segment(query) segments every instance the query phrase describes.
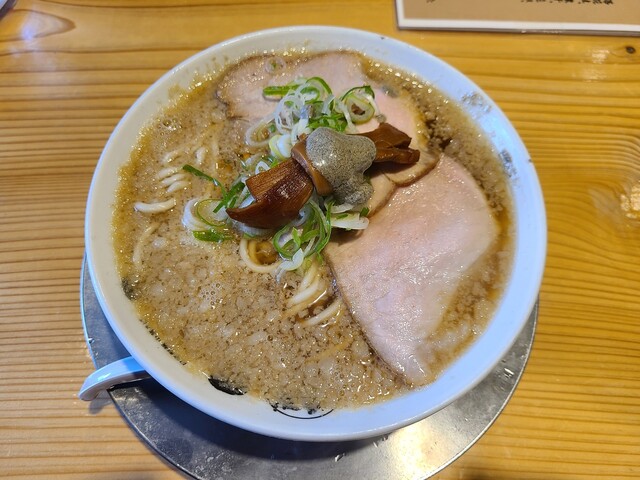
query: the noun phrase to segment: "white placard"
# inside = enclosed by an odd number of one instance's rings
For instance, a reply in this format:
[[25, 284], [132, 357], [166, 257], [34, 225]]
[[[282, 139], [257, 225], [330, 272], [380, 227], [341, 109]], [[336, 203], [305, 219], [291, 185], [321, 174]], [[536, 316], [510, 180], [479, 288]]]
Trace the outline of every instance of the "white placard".
[[399, 27], [419, 29], [513, 31], [620, 34], [640, 35], [640, 0], [395, 0]]

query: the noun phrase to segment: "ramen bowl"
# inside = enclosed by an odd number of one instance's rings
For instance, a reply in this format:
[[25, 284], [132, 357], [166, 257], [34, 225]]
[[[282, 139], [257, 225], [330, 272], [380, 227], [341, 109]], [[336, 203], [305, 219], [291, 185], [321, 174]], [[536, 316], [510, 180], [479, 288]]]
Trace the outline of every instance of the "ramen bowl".
[[[167, 73], [149, 88], [134, 104], [115, 128], [98, 162], [89, 193], [86, 217], [86, 244], [89, 273], [100, 304], [114, 332], [133, 357], [165, 388], [195, 408], [229, 424], [260, 434], [291, 440], [310, 441], [343, 441], [383, 435], [429, 416], [468, 392], [486, 376], [508, 351], [525, 324], [536, 301], [542, 276], [546, 249], [546, 223], [543, 199], [535, 171], [525, 147], [509, 121], [492, 100], [477, 86], [455, 69], [426, 52], [396, 40], [373, 33], [343, 28], [318, 27], [291, 27], [256, 32], [228, 40], [196, 54]], [[177, 87], [188, 88], [196, 78], [255, 53], [287, 50], [292, 48], [313, 52], [344, 49], [354, 50], [415, 75], [438, 89], [452, 101], [458, 103], [489, 140], [503, 162], [508, 176], [514, 204], [515, 243], [512, 270], [501, 298], [483, 333], [431, 384], [371, 405], [312, 413], [277, 411], [266, 401], [249, 395], [235, 396], [213, 388], [206, 376], [189, 371], [154, 338], [139, 319], [132, 303], [126, 296], [117, 269], [110, 221], [115, 202], [120, 168], [129, 158], [143, 128], [170, 100]]]

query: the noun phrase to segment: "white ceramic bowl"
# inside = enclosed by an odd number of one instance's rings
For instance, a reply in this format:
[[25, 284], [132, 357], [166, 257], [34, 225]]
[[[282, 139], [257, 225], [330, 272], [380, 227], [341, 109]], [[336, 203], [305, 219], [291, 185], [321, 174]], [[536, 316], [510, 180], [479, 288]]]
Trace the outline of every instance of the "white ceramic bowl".
[[[502, 112], [478, 87], [456, 70], [428, 53], [393, 39], [367, 32], [333, 27], [290, 27], [247, 34], [221, 43], [193, 56], [164, 75], [139, 98], [119, 123], [108, 142], [98, 163], [89, 194], [86, 218], [86, 245], [89, 270], [99, 301], [113, 329], [126, 348], [153, 377], [173, 393], [196, 408], [230, 424], [261, 434], [294, 440], [317, 441], [347, 440], [384, 434], [417, 421], [439, 410], [468, 391], [484, 378], [507, 352], [523, 327], [536, 301], [541, 281], [546, 251], [546, 218], [540, 187], [530, 158], [519, 136]], [[357, 50], [421, 77], [464, 106], [508, 163], [516, 209], [517, 238], [512, 276], [494, 317], [478, 340], [434, 382], [426, 387], [375, 405], [351, 410], [337, 410], [313, 420], [302, 420], [277, 413], [267, 402], [246, 395], [242, 397], [228, 395], [212, 388], [205, 377], [190, 374], [152, 337], [138, 319], [131, 303], [124, 295], [116, 269], [110, 229], [118, 169], [127, 160], [142, 127], [168, 100], [171, 88], [177, 85], [188, 87], [196, 73], [206, 72], [253, 52], [287, 49], [294, 46], [303, 47], [310, 51], [332, 50], [344, 47]]]

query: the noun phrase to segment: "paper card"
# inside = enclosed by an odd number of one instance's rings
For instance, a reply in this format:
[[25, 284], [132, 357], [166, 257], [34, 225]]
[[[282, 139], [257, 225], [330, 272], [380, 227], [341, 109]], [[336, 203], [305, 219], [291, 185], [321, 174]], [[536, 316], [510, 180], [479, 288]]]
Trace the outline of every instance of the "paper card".
[[632, 34], [640, 35], [640, 0], [396, 0], [398, 22], [399, 28], [434, 29], [450, 30], [531, 31], [587, 33]]

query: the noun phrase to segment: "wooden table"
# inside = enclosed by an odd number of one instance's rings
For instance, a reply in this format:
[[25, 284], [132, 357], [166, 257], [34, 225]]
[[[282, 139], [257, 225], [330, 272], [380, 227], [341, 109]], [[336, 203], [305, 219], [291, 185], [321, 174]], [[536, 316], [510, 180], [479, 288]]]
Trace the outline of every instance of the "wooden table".
[[83, 226], [85, 201], [92, 173], [110, 132], [138, 95], [172, 66], [211, 44], [252, 30], [295, 24], [327, 24], [353, 27], [379, 32], [421, 47], [457, 67], [491, 95], [519, 130], [539, 173], [548, 211], [549, 233], [548, 261], [540, 297], [539, 324], [530, 361], [514, 397], [492, 428], [466, 454], [437, 476], [442, 479], [520, 479], [639, 478], [640, 466], [640, 38], [400, 31], [396, 27], [392, 0], [246, 1], [229, 0], [180, 2], [109, 0], [61, 0], [54, 2], [21, 0], [0, 23], [0, 473], [5, 478], [175, 479], [183, 477], [148, 448], [126, 425], [105, 393], [90, 405], [76, 398], [78, 387], [93, 368], [84, 341], [79, 301], [80, 270], [84, 253]]

